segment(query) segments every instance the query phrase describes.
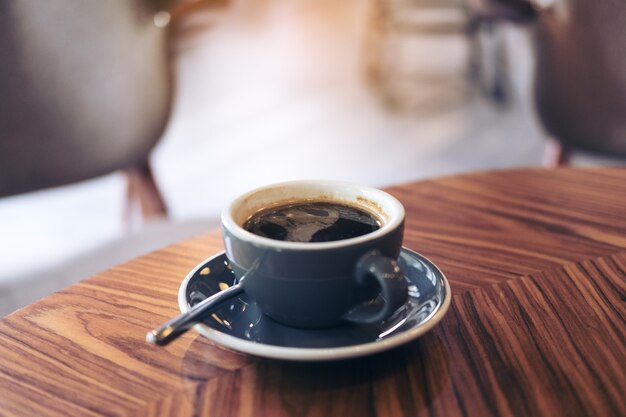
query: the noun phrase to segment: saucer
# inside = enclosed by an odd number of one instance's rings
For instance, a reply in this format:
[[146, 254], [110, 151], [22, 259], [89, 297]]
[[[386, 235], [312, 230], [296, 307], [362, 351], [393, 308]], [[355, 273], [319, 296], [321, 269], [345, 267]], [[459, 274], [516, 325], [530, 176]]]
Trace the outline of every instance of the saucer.
[[[403, 247], [398, 262], [408, 282], [409, 296], [407, 302], [390, 317], [380, 322], [372, 324], [346, 324], [331, 328], [315, 330], [293, 328], [279, 324], [263, 314], [252, 300], [244, 293], [222, 307], [203, 322], [193, 327], [196, 331], [216, 344], [237, 351], [261, 357], [284, 360], [307, 361], [320, 361], [346, 359], [374, 354], [402, 345], [423, 335], [442, 319], [449, 307], [451, 295], [449, 283], [441, 271], [430, 260], [415, 252]], [[178, 296], [179, 306], [182, 312], [188, 311], [193, 305], [237, 282], [225, 253], [221, 252], [203, 262], [188, 274], [180, 286]]]

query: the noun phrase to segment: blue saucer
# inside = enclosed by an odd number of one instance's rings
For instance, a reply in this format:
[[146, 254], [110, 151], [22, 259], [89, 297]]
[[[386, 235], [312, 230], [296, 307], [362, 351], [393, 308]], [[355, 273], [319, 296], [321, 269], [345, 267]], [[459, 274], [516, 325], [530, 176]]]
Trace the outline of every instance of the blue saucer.
[[[409, 297], [406, 303], [389, 318], [378, 323], [366, 325], [349, 323], [329, 329], [313, 330], [292, 328], [278, 323], [261, 313], [257, 306], [244, 293], [211, 315], [205, 322], [194, 327], [199, 333], [221, 346], [237, 351], [257, 356], [284, 360], [317, 361], [345, 359], [373, 354], [399, 346], [417, 338], [432, 328], [445, 315], [450, 303], [450, 287], [443, 273], [430, 261], [416, 252], [403, 248], [399, 257], [398, 262], [406, 277], [409, 288]], [[187, 275], [179, 290], [179, 304], [181, 311], [186, 312], [194, 305], [208, 297], [234, 284], [236, 280], [225, 254], [221, 252], [203, 262]]]

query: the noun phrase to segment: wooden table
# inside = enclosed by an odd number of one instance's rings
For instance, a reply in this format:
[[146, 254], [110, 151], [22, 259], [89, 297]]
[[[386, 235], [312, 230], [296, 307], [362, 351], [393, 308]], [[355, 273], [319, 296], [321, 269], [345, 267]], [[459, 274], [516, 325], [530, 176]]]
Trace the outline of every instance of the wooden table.
[[19, 311], [0, 322], [0, 415], [30, 416], [158, 415], [271, 416], [417, 416], [513, 415], [522, 416], [626, 416], [625, 388], [626, 186], [626, 169], [540, 169], [471, 174], [420, 182], [388, 189], [404, 203], [408, 213], [405, 245], [428, 256], [446, 273], [453, 289], [452, 306], [440, 324], [427, 335], [403, 347], [373, 357], [323, 364], [292, 363], [254, 358], [221, 349], [192, 332], [163, 349], [144, 342], [145, 331], [178, 312], [176, 294], [181, 280], [196, 264], [222, 248], [219, 232], [176, 244], [101, 273]]

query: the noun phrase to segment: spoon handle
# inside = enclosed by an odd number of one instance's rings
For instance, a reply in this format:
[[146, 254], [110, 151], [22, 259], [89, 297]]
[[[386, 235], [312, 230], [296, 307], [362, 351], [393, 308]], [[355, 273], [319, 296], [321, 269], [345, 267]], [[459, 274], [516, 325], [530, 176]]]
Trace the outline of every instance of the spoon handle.
[[202, 301], [193, 307], [187, 312], [183, 313], [178, 316], [171, 319], [155, 329], [150, 331], [146, 335], [146, 340], [150, 343], [160, 345], [165, 345], [178, 337], [200, 321], [210, 313], [222, 306], [226, 302], [244, 291], [240, 283], [228, 288], [228, 289], [221, 291]]

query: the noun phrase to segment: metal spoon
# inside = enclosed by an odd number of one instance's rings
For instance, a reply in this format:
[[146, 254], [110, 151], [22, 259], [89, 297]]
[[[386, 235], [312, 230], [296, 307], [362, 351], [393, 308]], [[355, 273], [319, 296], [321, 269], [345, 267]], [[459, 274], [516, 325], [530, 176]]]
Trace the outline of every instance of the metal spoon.
[[193, 307], [188, 311], [177, 316], [151, 331], [146, 334], [146, 340], [150, 343], [160, 345], [165, 345], [184, 333], [194, 325], [202, 321], [207, 315], [218, 309], [225, 303], [242, 292], [243, 288], [241, 282], [225, 290], [221, 291], [202, 301]]

